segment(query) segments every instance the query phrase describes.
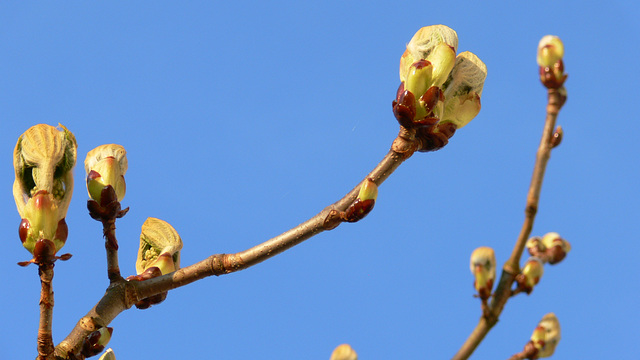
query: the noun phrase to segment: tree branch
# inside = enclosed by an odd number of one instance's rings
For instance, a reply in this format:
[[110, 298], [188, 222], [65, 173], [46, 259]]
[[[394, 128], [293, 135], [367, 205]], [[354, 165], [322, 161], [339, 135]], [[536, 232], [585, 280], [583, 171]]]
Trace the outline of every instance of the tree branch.
[[497, 322], [502, 311], [511, 294], [511, 288], [516, 275], [520, 272], [519, 263], [527, 240], [530, 236], [538, 208], [539, 198], [547, 164], [550, 157], [552, 148], [558, 144], [554, 140], [554, 130], [558, 113], [564, 102], [565, 96], [557, 89], [548, 89], [548, 99], [546, 120], [537, 154], [532, 177], [527, 197], [527, 201], [525, 209], [525, 218], [521, 230], [509, 259], [505, 262], [500, 280], [491, 302], [489, 314], [481, 318], [476, 327], [452, 359], [457, 360], [467, 359], [473, 352], [491, 329]]
[[40, 316], [37, 341], [38, 360], [45, 360], [53, 353], [54, 349], [52, 335], [52, 320], [54, 301], [52, 286], [53, 271], [54, 263], [52, 262], [45, 262], [37, 266], [39, 266], [38, 270], [41, 282], [41, 296], [39, 304], [40, 310]]
[[333, 210], [344, 211], [355, 201], [364, 179], [369, 179], [378, 185], [385, 181], [398, 167], [416, 151], [420, 144], [415, 138], [415, 130], [407, 130], [401, 126], [400, 134], [393, 143], [392, 148], [376, 167], [357, 185], [342, 198], [324, 209], [312, 218], [289, 230], [252, 248], [233, 254], [217, 254], [192, 265], [162, 276], [142, 281], [129, 281], [121, 280], [112, 282], [102, 299], [92, 308], [86, 316], [80, 319], [72, 331], [55, 349], [55, 355], [66, 359], [78, 352], [84, 338], [99, 327], [106, 326], [121, 312], [128, 309], [140, 300], [169, 290], [174, 289], [213, 275], [222, 275], [246, 269], [270, 258], [326, 230], [331, 230], [340, 224], [343, 220], [330, 216]]

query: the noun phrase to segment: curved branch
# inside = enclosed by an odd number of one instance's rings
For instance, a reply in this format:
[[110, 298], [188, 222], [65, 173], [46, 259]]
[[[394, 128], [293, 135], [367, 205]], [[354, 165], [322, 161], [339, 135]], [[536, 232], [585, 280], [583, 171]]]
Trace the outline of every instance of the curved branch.
[[483, 316], [479, 321], [476, 327], [452, 359], [457, 360], [467, 359], [473, 352], [491, 329], [497, 322], [502, 311], [511, 294], [511, 288], [516, 275], [520, 272], [519, 263], [527, 240], [530, 236], [538, 208], [539, 198], [547, 164], [550, 157], [552, 148], [557, 145], [553, 140], [555, 126], [558, 113], [564, 102], [564, 97], [558, 89], [548, 89], [548, 95], [547, 114], [540, 144], [538, 149], [532, 177], [527, 197], [524, 222], [511, 255], [504, 265], [501, 277], [491, 302], [488, 316]]
[[[243, 270], [268, 259], [326, 230], [331, 230], [340, 224], [341, 220], [329, 216], [333, 210], [344, 211], [355, 201], [362, 183], [362, 181], [342, 198], [324, 209], [315, 216], [295, 227], [277, 236], [251, 248], [234, 254], [217, 254], [192, 265], [162, 276], [143, 281], [116, 281], [111, 284], [103, 297], [86, 316], [80, 319], [69, 335], [56, 347], [55, 355], [65, 359], [78, 352], [84, 338], [93, 331], [102, 326], [107, 326], [116, 316], [142, 299], [173, 289], [180, 287], [212, 275], [221, 275]], [[365, 178], [379, 185], [383, 182], [407, 159], [415, 152], [419, 145], [414, 136], [415, 131], [408, 131], [401, 127], [400, 133], [394, 142], [390, 151], [381, 161]]]

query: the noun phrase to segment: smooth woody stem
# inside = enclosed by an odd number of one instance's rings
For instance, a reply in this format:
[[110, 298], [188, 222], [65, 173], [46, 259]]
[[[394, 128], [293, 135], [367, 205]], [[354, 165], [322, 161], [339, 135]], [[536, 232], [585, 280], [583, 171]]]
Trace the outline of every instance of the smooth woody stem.
[[113, 283], [122, 279], [119, 267], [117, 242], [115, 232], [115, 224], [116, 218], [106, 220], [102, 221], [103, 227], [103, 231], [105, 239], [105, 244], [107, 263], [108, 277], [111, 283]]
[[40, 316], [37, 341], [38, 360], [49, 359], [54, 352], [54, 348], [52, 336], [52, 319], [54, 302], [54, 298], [52, 288], [53, 269], [54, 265], [51, 261], [47, 263], [39, 264], [39, 269], [38, 269], [41, 282], [41, 296], [39, 304], [40, 310]]
[[520, 271], [519, 263], [527, 240], [530, 236], [538, 208], [541, 189], [548, 161], [553, 147], [553, 138], [556, 121], [559, 111], [564, 101], [563, 96], [558, 89], [548, 89], [548, 99], [546, 120], [537, 154], [532, 177], [527, 197], [524, 222], [510, 257], [503, 266], [503, 271], [496, 290], [493, 295], [488, 316], [483, 316], [476, 327], [452, 359], [457, 360], [468, 359], [492, 327], [496, 324], [503, 309], [511, 294], [511, 288], [516, 276]]
[[234, 254], [216, 254], [192, 265], [168, 274], [143, 281], [126, 281], [122, 279], [112, 282], [102, 299], [76, 325], [69, 335], [56, 347], [55, 355], [68, 360], [70, 354], [78, 352], [83, 338], [101, 326], [106, 326], [118, 315], [142, 299], [183, 286], [212, 275], [221, 275], [243, 270], [268, 259], [324, 231], [335, 228], [340, 222], [327, 221], [333, 210], [344, 211], [355, 201], [365, 179], [369, 179], [379, 186], [383, 182], [407, 159], [415, 152], [419, 145], [415, 137], [415, 130], [408, 130], [401, 128], [400, 134], [394, 142], [392, 148], [376, 167], [357, 185], [342, 198], [324, 209], [315, 216], [295, 227], [277, 236], [251, 248]]

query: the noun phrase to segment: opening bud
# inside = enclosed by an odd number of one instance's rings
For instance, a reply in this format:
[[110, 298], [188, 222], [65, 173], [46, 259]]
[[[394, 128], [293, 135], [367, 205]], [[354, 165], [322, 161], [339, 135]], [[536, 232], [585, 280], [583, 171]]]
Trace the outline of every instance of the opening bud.
[[124, 177], [128, 167], [128, 162], [126, 156], [126, 150], [121, 145], [111, 144], [106, 144], [95, 148], [88, 153], [85, 162], [85, 170], [87, 174], [87, 188], [90, 198], [100, 203], [104, 187], [111, 186], [115, 190], [117, 201], [122, 201], [126, 192], [126, 185]]
[[332, 353], [330, 360], [357, 360], [358, 358], [357, 354], [349, 344], [342, 344], [338, 346], [337, 346]]
[[485, 80], [487, 75], [487, 67], [476, 55], [467, 51], [461, 53], [456, 57], [455, 64], [447, 80], [443, 85], [445, 98], [444, 113], [442, 117], [442, 122], [450, 122], [456, 125], [457, 128], [461, 128], [467, 125], [472, 119], [476, 117], [481, 108], [481, 97]]
[[182, 241], [176, 230], [168, 223], [162, 220], [149, 217], [142, 226], [140, 238], [140, 244], [136, 266], [137, 273], [141, 274], [148, 268], [154, 266], [160, 267], [160, 264], [166, 271], [172, 267], [169, 263], [173, 264], [173, 271], [179, 269], [180, 257], [180, 251], [183, 245]]
[[83, 340], [81, 354], [87, 357], [90, 357], [99, 354], [103, 350], [110, 340], [113, 332], [113, 328], [109, 327], [102, 327], [97, 330], [91, 333]]
[[546, 249], [547, 258], [549, 263], [553, 265], [563, 260], [571, 249], [570, 243], [561, 237], [557, 232], [551, 232], [544, 235], [541, 241], [543, 245]]
[[495, 280], [496, 270], [496, 264], [495, 253], [493, 249], [489, 247], [478, 247], [472, 253], [470, 263], [470, 269], [475, 278], [474, 285], [479, 297], [484, 300], [488, 299], [491, 296], [493, 284]]

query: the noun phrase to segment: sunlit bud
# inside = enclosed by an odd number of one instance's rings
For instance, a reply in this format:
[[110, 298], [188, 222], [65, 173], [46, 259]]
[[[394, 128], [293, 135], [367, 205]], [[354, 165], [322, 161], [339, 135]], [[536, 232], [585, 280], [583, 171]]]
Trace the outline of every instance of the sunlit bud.
[[544, 67], [552, 67], [555, 63], [563, 58], [564, 54], [564, 47], [562, 41], [557, 36], [547, 35], [540, 40], [538, 47], [537, 60], [539, 66]]
[[378, 186], [370, 179], [368, 178], [363, 181], [362, 187], [361, 185], [358, 196], [354, 202], [345, 212], [344, 220], [348, 222], [355, 222], [360, 220], [366, 216], [373, 208], [378, 194]]
[[120, 145], [112, 144], [106, 144], [95, 148], [88, 153], [85, 162], [85, 170], [87, 174], [87, 187], [89, 195], [92, 199], [100, 203], [103, 188], [110, 185], [114, 188], [118, 201], [122, 201], [126, 192], [126, 184], [124, 178], [128, 165], [125, 148]]
[[533, 288], [540, 280], [543, 274], [543, 264], [539, 259], [535, 257], [530, 257], [527, 261], [521, 273], [524, 277], [522, 285], [524, 290], [529, 293]]
[[405, 82], [409, 67], [415, 62], [424, 59], [429, 60], [429, 57], [436, 47], [441, 44], [445, 44], [453, 49], [454, 57], [457, 50], [458, 42], [457, 33], [452, 29], [443, 25], [434, 25], [421, 28], [416, 33], [407, 46], [405, 51], [402, 56], [400, 62], [400, 80]]
[[539, 326], [537, 326], [534, 330], [532, 334], [530, 339], [533, 344], [538, 351], [543, 347], [544, 347], [546, 337], [546, 333], [545, 329]]
[[100, 327], [98, 330], [94, 331], [87, 336], [83, 341], [81, 351], [82, 355], [88, 357], [96, 355], [103, 350], [110, 340], [113, 332], [113, 328], [109, 327]]
[[563, 260], [571, 249], [571, 246], [569, 242], [562, 238], [561, 238], [559, 234], [554, 232], [550, 232], [545, 235], [542, 239], [542, 243], [546, 249], [547, 256], [549, 264], [555, 264]]
[[58, 219], [59, 213], [57, 203], [53, 195], [52, 195], [41, 189], [33, 197], [29, 198], [23, 210], [25, 216], [22, 220], [19, 227], [19, 236], [23, 245], [29, 252], [33, 253], [36, 242], [41, 239], [48, 239], [54, 244], [55, 252], [62, 248], [66, 241], [68, 230], [65, 219]]
[[481, 108], [481, 97], [485, 80], [487, 75], [487, 67], [475, 54], [466, 51], [461, 53], [456, 57], [455, 64], [447, 80], [443, 85], [445, 98], [444, 113], [442, 117], [442, 122], [450, 122], [456, 125], [457, 128], [461, 128], [468, 124], [479, 112]]
[[162, 220], [150, 217], [143, 223], [140, 238], [140, 244], [136, 266], [137, 273], [140, 274], [150, 267], [160, 267], [163, 274], [167, 271], [170, 272], [179, 269], [180, 259], [180, 251], [183, 245], [182, 241], [176, 230], [169, 224]]
[[427, 59], [431, 63], [433, 68], [432, 73], [432, 85], [435, 86], [441, 87], [448, 77], [453, 68], [456, 61], [456, 52], [449, 44], [441, 43], [436, 46], [430, 54]]
[[541, 253], [545, 251], [545, 247], [542, 243], [541, 238], [542, 237], [536, 236], [530, 238], [526, 241], [525, 246], [527, 247], [528, 251], [531, 256], [537, 256]]
[[430, 86], [433, 67], [429, 61], [422, 59], [411, 65], [408, 72], [407, 77], [405, 84], [405, 89], [411, 92], [417, 98], [423, 95]]
[[470, 269], [475, 278], [474, 286], [481, 299], [488, 299], [491, 294], [496, 272], [496, 262], [494, 250], [489, 247], [479, 247], [472, 252], [470, 263]]
[[100, 360], [116, 360], [115, 354], [111, 348], [108, 348], [99, 359]]
[[[44, 238], [54, 241], [56, 248], [61, 248], [66, 239], [66, 224], [64, 220], [71, 199], [73, 187], [73, 176], [72, 171], [76, 161], [77, 144], [74, 135], [61, 125], [61, 129], [41, 123], [30, 128], [20, 136], [15, 147], [13, 159], [15, 174], [13, 193], [18, 212], [23, 220], [20, 226], [20, 237], [25, 247], [32, 253], [35, 241]], [[58, 223], [63, 223], [58, 233]]]
[[341, 344], [335, 348], [331, 356], [330, 360], [356, 360], [358, 359], [357, 354], [349, 344]]
[[545, 330], [545, 342], [543, 347], [539, 349], [538, 357], [541, 358], [550, 357], [555, 351], [556, 347], [559, 342], [561, 338], [561, 334], [560, 325], [558, 320], [554, 313], [547, 313], [542, 319], [537, 326]]

